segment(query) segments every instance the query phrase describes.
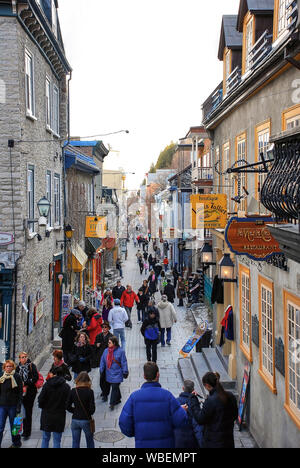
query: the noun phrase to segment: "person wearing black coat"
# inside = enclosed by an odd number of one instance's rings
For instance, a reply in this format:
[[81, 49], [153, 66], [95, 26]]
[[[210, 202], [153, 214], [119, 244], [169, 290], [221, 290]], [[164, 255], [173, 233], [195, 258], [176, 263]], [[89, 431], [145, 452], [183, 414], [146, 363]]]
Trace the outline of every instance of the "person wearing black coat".
[[157, 278], [153, 270], [150, 274], [150, 276], [148, 278], [149, 291], [150, 295], [154, 295], [157, 290]]
[[32, 426], [32, 414], [34, 402], [37, 394], [37, 389], [35, 385], [39, 378], [38, 370], [34, 363], [31, 362], [26, 352], [19, 353], [19, 364], [16, 369], [16, 373], [18, 373], [22, 379], [23, 383], [23, 387], [25, 390], [25, 394], [23, 393], [22, 403], [24, 407], [25, 411], [25, 417], [23, 420], [23, 432], [22, 436], [25, 440], [29, 438], [31, 434]]
[[[21, 377], [16, 371], [16, 364], [11, 360], [6, 360], [2, 366], [3, 373], [0, 378], [0, 448], [1, 445], [7, 417], [9, 418], [10, 426], [12, 431], [14, 419], [21, 411], [21, 407], [23, 388], [23, 383]], [[12, 435], [11, 431], [12, 444], [11, 448], [19, 448], [22, 444], [20, 435]]]
[[176, 296], [174, 287], [171, 283], [171, 280], [167, 280], [167, 284], [164, 289], [163, 294], [167, 296], [168, 300], [168, 302], [173, 303], [174, 303], [175, 296]]
[[76, 309], [72, 309], [70, 313], [66, 318], [63, 325], [63, 328], [60, 335], [62, 339], [62, 348], [64, 357], [64, 361], [69, 365], [69, 357], [72, 352], [76, 335], [80, 328], [78, 324], [78, 319], [81, 313]]
[[[203, 443], [203, 426], [198, 425], [194, 418], [189, 410], [187, 410], [188, 421], [187, 425], [178, 428], [174, 431], [175, 437], [175, 448], [192, 449], [201, 448]], [[181, 406], [189, 403], [190, 398], [194, 389], [194, 382], [190, 380], [184, 380], [184, 384], [183, 391], [179, 396], [177, 400]]]
[[83, 332], [79, 332], [76, 338], [72, 353], [72, 370], [74, 373], [74, 379], [76, 379], [79, 373], [83, 371], [87, 372], [87, 373], [91, 371], [92, 348], [89, 343], [89, 337]]
[[143, 290], [141, 287], [138, 292], [139, 301], [141, 301], [137, 304], [138, 322], [139, 323], [141, 323], [141, 321], [144, 321], [146, 313], [147, 305], [148, 307], [149, 298], [148, 294], [144, 294]]
[[[97, 350], [97, 355], [98, 367], [100, 366], [100, 362], [103, 354], [106, 348], [108, 348], [108, 343], [109, 339], [114, 335], [108, 331], [111, 329], [109, 322], [105, 321], [102, 326], [102, 333], [98, 334], [95, 341], [95, 345]], [[102, 392], [101, 395], [103, 401], [107, 401], [107, 397], [104, 396], [108, 394], [109, 394], [109, 388], [106, 381], [105, 377], [105, 373], [100, 374], [100, 387]]]
[[195, 395], [191, 396], [188, 407], [198, 424], [204, 425], [203, 444], [203, 448], [234, 448], [234, 423], [238, 415], [238, 408], [235, 396], [230, 392], [225, 392], [219, 381], [220, 377], [217, 373], [208, 372], [203, 378], [202, 381], [205, 387], [209, 392], [209, 396], [205, 401], [202, 408], [199, 408], [198, 400]]
[[124, 293], [125, 287], [121, 285], [121, 280], [120, 282], [118, 279], [117, 284], [112, 290], [112, 293], [113, 299], [117, 299], [121, 300], [122, 295], [123, 291]]
[[44, 385], [38, 398], [38, 402], [39, 406], [42, 410], [40, 428], [43, 433], [43, 438], [41, 448], [49, 448], [49, 444], [51, 437], [52, 432], [53, 434], [53, 448], [60, 448], [62, 435], [65, 429], [66, 413], [67, 404], [71, 388], [66, 382], [63, 376], [63, 372], [61, 366], [53, 370], [53, 376]]
[[91, 431], [89, 421], [96, 410], [95, 403], [94, 393], [91, 387], [92, 382], [87, 372], [81, 372], [76, 379], [76, 387], [71, 390], [67, 403], [67, 410], [72, 413], [72, 422], [71, 426], [72, 434], [72, 448], [80, 448], [81, 431], [84, 431], [86, 439], [86, 444], [87, 448], [95, 448], [93, 434]]

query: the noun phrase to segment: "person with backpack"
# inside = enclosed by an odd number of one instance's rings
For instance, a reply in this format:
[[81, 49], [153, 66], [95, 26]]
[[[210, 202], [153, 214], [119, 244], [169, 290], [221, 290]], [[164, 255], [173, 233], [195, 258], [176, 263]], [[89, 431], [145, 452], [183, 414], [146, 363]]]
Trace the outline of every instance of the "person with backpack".
[[218, 373], [208, 372], [203, 376], [202, 381], [206, 389], [209, 393], [208, 397], [205, 401], [202, 408], [199, 408], [197, 396], [192, 394], [188, 404], [188, 408], [199, 425], [204, 425], [203, 442], [203, 448], [234, 448], [234, 423], [238, 415], [238, 408], [236, 399], [233, 393], [224, 390], [220, 382], [220, 376]]
[[[175, 429], [175, 448], [188, 449], [197, 449], [202, 447], [203, 441], [203, 426], [200, 426], [193, 417], [189, 410], [187, 410], [188, 421], [187, 425], [183, 426], [179, 428]], [[181, 406], [188, 404], [191, 397], [195, 389], [193, 381], [189, 380], [184, 380], [183, 385], [183, 392], [178, 396], [177, 400]]]
[[25, 411], [25, 417], [23, 420], [23, 432], [22, 436], [24, 440], [28, 440], [31, 436], [32, 424], [32, 415], [34, 402], [37, 394], [37, 389], [36, 384], [39, 378], [38, 370], [36, 366], [29, 358], [27, 352], [21, 352], [19, 355], [19, 363], [16, 369], [16, 373], [19, 374], [22, 379], [23, 383], [23, 396], [22, 403], [24, 407]]
[[148, 318], [144, 320], [141, 329], [141, 333], [144, 337], [146, 346], [146, 350], [147, 360], [156, 363], [157, 359], [157, 346], [160, 341], [161, 332], [161, 328], [159, 320], [158, 312], [154, 307], [150, 307], [148, 311]]

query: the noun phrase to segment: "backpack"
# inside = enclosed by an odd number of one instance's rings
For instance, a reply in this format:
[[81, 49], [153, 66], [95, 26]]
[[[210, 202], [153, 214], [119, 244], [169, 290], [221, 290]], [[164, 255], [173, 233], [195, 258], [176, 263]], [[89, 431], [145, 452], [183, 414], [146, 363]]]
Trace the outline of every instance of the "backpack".
[[147, 339], [153, 341], [158, 341], [160, 338], [160, 334], [159, 329], [156, 323], [155, 324], [149, 325], [146, 327], [145, 332], [145, 339]]

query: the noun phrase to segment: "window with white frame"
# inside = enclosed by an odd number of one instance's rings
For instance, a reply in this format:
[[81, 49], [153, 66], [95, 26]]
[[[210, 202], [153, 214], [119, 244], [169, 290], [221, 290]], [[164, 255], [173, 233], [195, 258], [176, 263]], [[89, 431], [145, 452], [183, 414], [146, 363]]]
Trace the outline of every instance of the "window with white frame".
[[53, 102], [52, 111], [53, 115], [52, 122], [52, 128], [53, 132], [57, 135], [59, 135], [59, 90], [57, 86], [55, 85], [53, 85]]
[[35, 103], [34, 80], [34, 66], [33, 55], [27, 50], [25, 50], [25, 82], [26, 104], [26, 111], [28, 115], [33, 116], [34, 116], [35, 112]]
[[245, 55], [245, 72], [247, 72], [251, 67], [250, 53], [254, 43], [253, 29], [254, 23], [254, 17], [251, 17], [248, 22], [246, 26], [246, 30], [245, 35], [246, 35], [245, 40], [245, 48], [246, 46]]
[[54, 176], [54, 185], [53, 196], [54, 214], [53, 212], [54, 218], [54, 225], [56, 226], [60, 226], [61, 224], [61, 202], [60, 175], [56, 174]]
[[34, 166], [29, 165], [27, 169], [27, 208], [28, 224], [28, 228], [30, 232], [34, 232], [34, 222], [33, 224], [34, 216]]
[[261, 284], [260, 298], [261, 302], [261, 361], [262, 369], [263, 373], [268, 376], [273, 377], [274, 371], [274, 360], [273, 337], [273, 291], [266, 284]]
[[232, 175], [225, 172], [231, 167], [230, 146], [229, 142], [223, 145], [223, 156], [222, 161], [223, 169], [222, 167], [223, 177], [223, 181], [222, 193], [223, 193], [227, 195], [227, 203], [228, 211], [230, 212], [231, 211], [231, 207], [232, 187], [231, 189], [232, 181]]
[[[247, 156], [246, 149], [246, 136], [244, 133], [243, 135], [238, 137], [237, 140], [237, 148], [236, 161], [239, 161], [237, 165], [240, 166], [244, 166], [246, 163]], [[245, 172], [243, 172], [238, 175], [238, 178], [240, 178], [239, 182], [237, 178], [236, 187], [236, 195], [240, 195], [238, 193], [238, 186], [240, 182], [240, 185], [241, 195], [245, 193], [243, 188], [247, 189], [247, 177]], [[247, 203], [246, 199], [242, 199], [238, 206], [238, 209], [242, 211], [246, 211], [247, 207]]]
[[286, 126], [287, 130], [297, 128], [295, 127], [300, 127], [300, 114], [286, 120]]
[[[261, 156], [259, 155], [263, 154], [265, 160], [267, 160], [267, 151], [270, 145], [269, 143], [270, 133], [270, 128], [271, 127], [267, 126], [266, 127], [260, 130], [258, 130], [257, 137], [257, 149], [258, 161], [261, 161]], [[258, 176], [258, 185], [257, 189], [259, 195], [261, 192], [262, 188], [267, 176], [267, 174], [263, 173], [259, 173]], [[263, 205], [259, 205], [263, 213], [267, 213], [266, 209]]]
[[278, 20], [277, 27], [277, 36], [279, 36], [285, 31], [292, 19], [288, 17], [290, 12], [292, 11], [291, 0], [278, 0], [278, 17], [277, 22]]
[[52, 114], [51, 109], [52, 105], [51, 92], [51, 83], [49, 79], [47, 77], [46, 79], [46, 124], [48, 128], [51, 128], [52, 118]]
[[[46, 176], [46, 197], [49, 201], [52, 206], [52, 176], [51, 171], [47, 171]], [[50, 206], [48, 217], [48, 226], [51, 226], [52, 224], [52, 207]]]
[[299, 354], [300, 344], [300, 311], [299, 300], [293, 300], [288, 296], [285, 306], [287, 308], [287, 312], [288, 354], [288, 390], [289, 406], [300, 422], [300, 358]]

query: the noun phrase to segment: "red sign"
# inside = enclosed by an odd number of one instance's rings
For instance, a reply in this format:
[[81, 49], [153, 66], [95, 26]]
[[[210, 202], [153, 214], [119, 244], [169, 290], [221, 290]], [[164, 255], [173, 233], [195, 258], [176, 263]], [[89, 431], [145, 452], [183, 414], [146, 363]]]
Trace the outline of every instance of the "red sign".
[[115, 247], [116, 241], [115, 243], [115, 238], [106, 238], [102, 240], [101, 248], [106, 248], [108, 250], [113, 249]]
[[273, 237], [270, 232], [267, 225], [272, 223], [274, 219], [265, 217], [261, 218], [241, 218], [233, 217], [227, 225], [225, 233], [225, 239], [231, 251], [237, 255], [245, 255], [254, 260], [263, 261], [275, 254], [282, 253], [280, 249], [279, 244]]

